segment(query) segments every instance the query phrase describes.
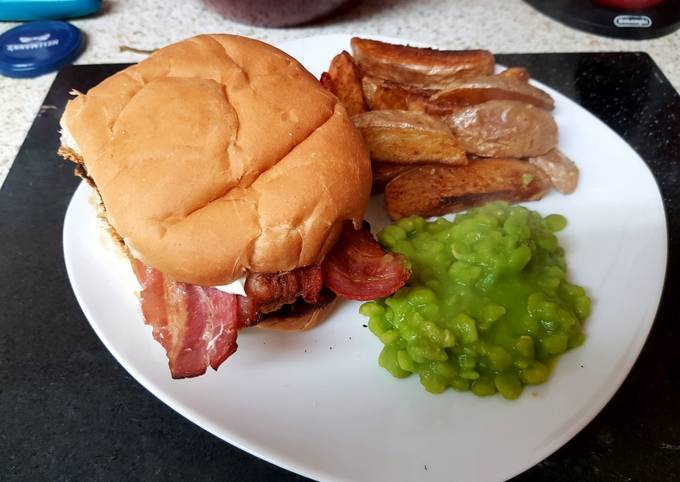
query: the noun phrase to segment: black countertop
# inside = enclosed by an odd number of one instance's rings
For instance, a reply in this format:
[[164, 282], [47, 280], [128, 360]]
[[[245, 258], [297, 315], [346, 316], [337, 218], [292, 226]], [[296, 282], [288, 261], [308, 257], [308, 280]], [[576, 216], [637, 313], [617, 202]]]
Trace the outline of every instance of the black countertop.
[[[0, 192], [0, 430], [0, 480], [129, 480], [306, 480], [249, 455], [204, 431], [171, 410], [142, 387], [114, 360], [88, 325], [71, 291], [63, 263], [61, 233], [65, 209], [79, 181], [73, 176], [72, 167], [56, 157], [58, 121], [71, 88], [85, 91], [123, 65], [71, 66], [59, 72]], [[602, 53], [594, 54], [536, 54], [498, 55], [499, 63], [528, 67], [532, 76], [570, 97], [610, 125], [635, 149], [651, 168], [661, 188], [669, 225], [669, 258], [665, 292], [653, 329], [636, 365], [611, 402], [584, 430], [554, 454], [520, 476], [516, 480], [610, 480], [615, 481], [680, 480], [680, 341], [678, 287], [678, 237], [680, 230], [680, 98], [650, 57], [643, 53]]]

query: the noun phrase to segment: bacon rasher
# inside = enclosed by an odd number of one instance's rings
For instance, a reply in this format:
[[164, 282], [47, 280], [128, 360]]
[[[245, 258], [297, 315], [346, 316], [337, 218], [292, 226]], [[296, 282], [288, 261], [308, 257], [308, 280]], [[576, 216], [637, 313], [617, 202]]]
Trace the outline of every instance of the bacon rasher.
[[321, 290], [324, 285], [340, 297], [357, 300], [368, 300], [389, 296], [405, 284], [410, 274], [404, 256], [386, 253], [366, 228], [356, 231], [348, 222], [344, 227], [339, 240], [320, 266], [303, 267], [286, 273], [250, 273], [245, 282], [246, 297], [223, 292], [214, 288], [177, 282], [166, 277], [160, 272], [134, 259], [132, 263], [133, 269], [142, 287], [141, 304], [145, 322], [152, 327], [154, 337], [165, 349], [173, 379], [203, 375], [209, 366], [216, 370], [237, 348], [237, 329], [258, 323], [264, 314], [272, 312], [299, 299], [313, 306], [319, 299]]
[[354, 230], [350, 223], [345, 223], [340, 238], [331, 252], [327, 255], [322, 264], [323, 279], [326, 286], [339, 296], [344, 298], [363, 301], [386, 297], [394, 293], [406, 283], [410, 276], [410, 272], [405, 257], [399, 254], [387, 253], [375, 239], [365, 225], [363, 229]]
[[136, 259], [133, 263], [134, 271], [142, 287], [141, 296], [141, 306], [146, 323], [152, 326], [154, 338], [165, 348], [169, 361], [169, 365], [173, 378], [181, 378], [192, 377], [204, 374], [208, 366], [217, 369], [223, 361], [237, 349], [236, 343], [238, 323], [238, 296], [220, 291], [216, 289], [176, 282], [165, 277], [157, 270], [145, 266]]

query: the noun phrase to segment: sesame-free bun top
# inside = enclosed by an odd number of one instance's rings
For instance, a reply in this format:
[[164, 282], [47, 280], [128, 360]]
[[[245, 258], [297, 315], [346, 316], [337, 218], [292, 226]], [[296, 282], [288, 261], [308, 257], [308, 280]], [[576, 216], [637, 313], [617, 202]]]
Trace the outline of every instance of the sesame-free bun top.
[[79, 158], [100, 193], [109, 221], [137, 258], [178, 281], [209, 286], [228, 283], [248, 272], [279, 272], [321, 262], [338, 237], [344, 219], [360, 226], [371, 190], [370, 162], [364, 143], [336, 98], [321, 87], [318, 81], [295, 60], [274, 47], [252, 39], [231, 35], [201, 35], [160, 49], [145, 60], [114, 75], [69, 102], [61, 120], [63, 142]]

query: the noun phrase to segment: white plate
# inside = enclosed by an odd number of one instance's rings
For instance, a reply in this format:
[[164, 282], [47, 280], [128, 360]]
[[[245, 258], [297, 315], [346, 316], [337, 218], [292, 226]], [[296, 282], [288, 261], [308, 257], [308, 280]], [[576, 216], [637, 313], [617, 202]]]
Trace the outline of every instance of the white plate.
[[[360, 303], [344, 301], [325, 324], [307, 333], [284, 334], [253, 329], [239, 334], [239, 350], [217, 371], [195, 379], [172, 381], [164, 352], [144, 324], [134, 292], [136, 284], [126, 260], [106, 247], [105, 236], [98, 227], [86, 185], [80, 185], [69, 206], [64, 223], [64, 251], [67, 269], [76, 297], [96, 333], [115, 357], [140, 383], [180, 414], [224, 440], [282, 467], [316, 479], [375, 481], [418, 480], [461, 480], [494, 481], [508, 478], [534, 465], [568, 441], [600, 411], [628, 374], [650, 330], [662, 290], [667, 254], [666, 224], [660, 193], [647, 165], [621, 138], [587, 111], [555, 91], [543, 86], [556, 99], [555, 117], [560, 129], [560, 149], [579, 164], [581, 179], [577, 192], [567, 197], [554, 192], [529, 206], [545, 214], [558, 212], [567, 216], [570, 225], [559, 237], [567, 252], [571, 280], [585, 287], [594, 301], [584, 345], [562, 356], [548, 384], [527, 388], [520, 399], [511, 403], [499, 397], [481, 398], [451, 390], [436, 396], [424, 392], [415, 376], [399, 381], [376, 364], [381, 343], [363, 325], [367, 321], [357, 312]], [[289, 42], [281, 46], [318, 76], [336, 53], [349, 47], [349, 35], [334, 35]], [[386, 221], [379, 198], [373, 199], [368, 218], [377, 228]]]

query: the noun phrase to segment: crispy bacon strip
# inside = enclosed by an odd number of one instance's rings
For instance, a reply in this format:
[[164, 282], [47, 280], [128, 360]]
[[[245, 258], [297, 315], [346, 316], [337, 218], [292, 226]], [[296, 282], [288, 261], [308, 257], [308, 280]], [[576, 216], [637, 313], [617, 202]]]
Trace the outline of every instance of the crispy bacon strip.
[[203, 375], [209, 366], [216, 370], [237, 348], [237, 329], [259, 323], [265, 314], [276, 311], [285, 306], [293, 314], [296, 309], [328, 303], [335, 295], [322, 291], [324, 281], [329, 289], [339, 296], [359, 300], [368, 300], [390, 295], [404, 285], [410, 274], [402, 255], [386, 254], [367, 229], [355, 231], [349, 222], [344, 228], [339, 241], [321, 266], [302, 267], [289, 272], [268, 274], [254, 273], [248, 276], [245, 287], [247, 297], [225, 293], [216, 289], [172, 281], [154, 268], [148, 267], [138, 260], [133, 260], [132, 267], [142, 287], [141, 305], [146, 324], [152, 326], [154, 338], [165, 348], [172, 377], [176, 379]]
[[173, 379], [198, 376], [204, 374], [209, 364], [215, 370], [237, 349], [238, 297], [215, 289], [180, 283], [168, 279], [156, 269], [148, 267], [134, 259], [133, 269], [142, 287], [141, 304], [146, 324], [152, 325], [154, 338], [165, 348]]
[[326, 257], [321, 266], [325, 286], [341, 297], [360, 301], [371, 300], [391, 295], [404, 285], [410, 276], [410, 270], [404, 257], [399, 254], [386, 253], [380, 245], [373, 237], [365, 225], [363, 229], [355, 230], [350, 222], [345, 222], [340, 238], [332, 250]]
[[294, 304], [300, 297], [305, 304], [314, 305], [318, 302], [323, 283], [321, 270], [320, 266], [309, 266], [282, 273], [252, 273], [248, 275], [244, 286], [247, 297], [239, 297], [239, 327], [251, 326], [260, 322], [263, 315], [276, 311], [286, 305]]
[[252, 273], [247, 277], [244, 288], [248, 298], [252, 299], [258, 306], [260, 312], [267, 313], [278, 310], [282, 305], [294, 303], [299, 296], [307, 303], [312, 304], [317, 302], [323, 283], [321, 270], [319, 266], [309, 266], [282, 273]]

